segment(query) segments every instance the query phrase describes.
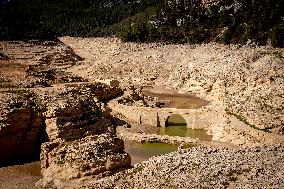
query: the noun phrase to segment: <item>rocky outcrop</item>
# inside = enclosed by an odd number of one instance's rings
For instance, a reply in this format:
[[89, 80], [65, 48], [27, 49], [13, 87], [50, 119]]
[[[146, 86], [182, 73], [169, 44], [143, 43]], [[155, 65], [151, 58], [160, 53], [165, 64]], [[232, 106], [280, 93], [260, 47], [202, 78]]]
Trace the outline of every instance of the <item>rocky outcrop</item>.
[[81, 97], [80, 99], [70, 99], [60, 102], [56, 101], [53, 103], [48, 104], [46, 115], [46, 130], [48, 137], [49, 141], [56, 141], [60, 140], [67, 141], [79, 139], [89, 135], [96, 134], [100, 134], [108, 132], [111, 128], [111, 124], [110, 120], [102, 117], [102, 113], [100, 109], [96, 106], [96, 102], [94, 100]]
[[44, 139], [44, 128], [45, 130], [44, 119], [42, 113], [42, 109], [35, 102], [34, 96], [31, 92], [27, 91], [8, 91], [10, 92], [0, 93], [0, 97], [1, 101], [0, 106], [0, 149], [0, 166], [11, 164], [18, 162], [23, 162], [33, 160], [39, 158], [40, 147], [41, 143]]
[[[111, 117], [105, 103], [110, 99], [120, 94], [122, 90], [117, 87], [113, 87], [100, 83], [91, 83], [79, 76], [67, 72], [66, 68], [79, 64], [83, 59], [74, 53], [72, 49], [59, 41], [35, 41], [0, 42], [0, 45], [10, 59], [0, 58], [0, 89], [0, 165], [15, 160], [26, 161], [26, 157], [39, 159], [41, 142], [46, 142], [42, 145], [41, 154], [43, 178], [41, 187], [57, 186], [57, 182], [66, 182], [79, 177], [82, 179], [89, 175], [103, 176], [112, 174], [117, 170], [130, 166], [130, 156], [124, 152], [124, 145], [122, 140], [117, 138], [115, 134], [115, 129], [111, 122]], [[21, 88], [30, 88], [22, 91]], [[75, 173], [69, 175], [70, 171]], [[12, 90], [9, 88], [17, 88]]]
[[42, 188], [48, 188], [56, 186], [58, 188], [65, 188], [71, 183], [87, 177], [94, 179], [97, 178], [101, 178], [115, 173], [130, 166], [130, 157], [124, 150], [124, 144], [122, 140], [115, 136], [112, 136], [108, 134], [101, 134], [103, 135], [90, 136], [70, 142], [53, 142], [45, 143], [42, 147], [41, 158], [44, 178], [37, 183], [37, 187]]
[[110, 116], [107, 109], [105, 109], [103, 101], [115, 96], [121, 92], [121, 89], [117, 88], [110, 88], [109, 86], [99, 83], [89, 84], [91, 83], [80, 84], [60, 85], [51, 89], [45, 89], [37, 90], [37, 93], [41, 95], [42, 100], [46, 105], [46, 110], [45, 114], [46, 120], [46, 130], [48, 138], [48, 141], [70, 141], [80, 139], [90, 135], [108, 133], [115, 133], [114, 128], [112, 126]]
[[84, 180], [88, 177], [102, 177], [112, 174], [121, 169], [128, 168], [131, 162], [128, 154], [124, 152], [124, 144], [122, 140], [116, 137], [115, 129], [111, 122], [111, 117], [108, 110], [102, 102], [116, 95], [122, 91], [118, 88], [111, 88], [106, 85], [98, 83], [91, 84], [89, 83], [75, 84], [57, 86], [52, 89], [38, 89], [36, 93], [41, 93], [42, 100], [46, 105], [46, 110], [45, 114], [46, 118], [46, 130], [48, 142], [44, 143], [41, 148], [41, 162], [43, 179], [39, 181], [37, 185], [39, 188], [60, 187], [65, 188], [71, 182], [79, 182], [79, 180]]
[[[8, 163], [18, 160], [25, 161], [29, 158], [39, 158], [41, 142], [45, 142], [41, 147], [41, 161], [43, 178], [38, 184], [39, 188], [59, 187], [72, 181], [76, 182], [87, 177], [102, 177], [113, 174], [118, 171], [129, 167], [131, 162], [130, 157], [124, 150], [124, 142], [116, 136], [115, 129], [111, 122], [111, 117], [103, 102], [121, 93], [121, 89], [117, 88], [112, 88], [106, 85], [99, 83], [83, 83], [81, 84], [68, 84], [55, 86], [51, 88], [37, 88], [32, 91], [12, 90], [1, 93], [1, 116], [0, 139], [0, 150], [5, 153], [0, 153], [0, 160], [1, 164]], [[39, 103], [43, 106], [38, 107]]]

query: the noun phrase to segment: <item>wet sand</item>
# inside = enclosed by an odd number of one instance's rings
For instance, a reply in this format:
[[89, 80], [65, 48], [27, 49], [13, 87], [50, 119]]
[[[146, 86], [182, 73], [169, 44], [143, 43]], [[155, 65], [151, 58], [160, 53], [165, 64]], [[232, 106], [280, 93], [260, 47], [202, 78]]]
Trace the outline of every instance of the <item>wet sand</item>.
[[37, 162], [27, 163], [23, 165], [15, 165], [11, 166], [3, 167], [0, 168], [0, 189], [31, 189], [35, 188], [35, 184], [38, 180], [42, 178], [40, 165], [40, 161], [35, 161]]

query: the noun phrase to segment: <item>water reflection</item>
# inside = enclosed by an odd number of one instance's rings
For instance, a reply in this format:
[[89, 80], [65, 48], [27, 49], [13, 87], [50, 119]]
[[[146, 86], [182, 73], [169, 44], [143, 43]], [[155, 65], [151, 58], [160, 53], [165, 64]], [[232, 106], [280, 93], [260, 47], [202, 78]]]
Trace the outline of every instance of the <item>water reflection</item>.
[[212, 141], [212, 136], [208, 135], [205, 130], [201, 129], [194, 129], [188, 128], [185, 126], [171, 126], [167, 127], [160, 127], [157, 133], [157, 134], [161, 135], [178, 136], [184, 137], [199, 138], [200, 140], [207, 141]]

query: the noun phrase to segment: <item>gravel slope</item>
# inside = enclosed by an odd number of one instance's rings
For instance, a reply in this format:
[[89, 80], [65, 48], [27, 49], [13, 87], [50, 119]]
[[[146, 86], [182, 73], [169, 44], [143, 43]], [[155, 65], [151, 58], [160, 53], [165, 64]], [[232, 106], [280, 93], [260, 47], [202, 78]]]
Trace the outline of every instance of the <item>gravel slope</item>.
[[175, 152], [158, 157], [154, 157], [147, 161], [135, 165], [134, 168], [122, 173], [117, 174], [111, 177], [92, 182], [87, 188], [284, 188], [284, 147], [275, 147], [253, 148], [234, 149], [223, 148], [221, 149], [209, 147], [192, 148], [187, 151], [181, 152]]

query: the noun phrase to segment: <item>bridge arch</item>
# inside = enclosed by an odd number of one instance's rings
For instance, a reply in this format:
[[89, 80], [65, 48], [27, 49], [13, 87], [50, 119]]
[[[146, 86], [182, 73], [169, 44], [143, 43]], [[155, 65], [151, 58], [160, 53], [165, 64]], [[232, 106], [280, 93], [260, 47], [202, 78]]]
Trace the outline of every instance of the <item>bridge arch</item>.
[[165, 127], [172, 126], [187, 126], [187, 123], [185, 118], [179, 114], [172, 114], [168, 116], [167, 117], [165, 121]]

